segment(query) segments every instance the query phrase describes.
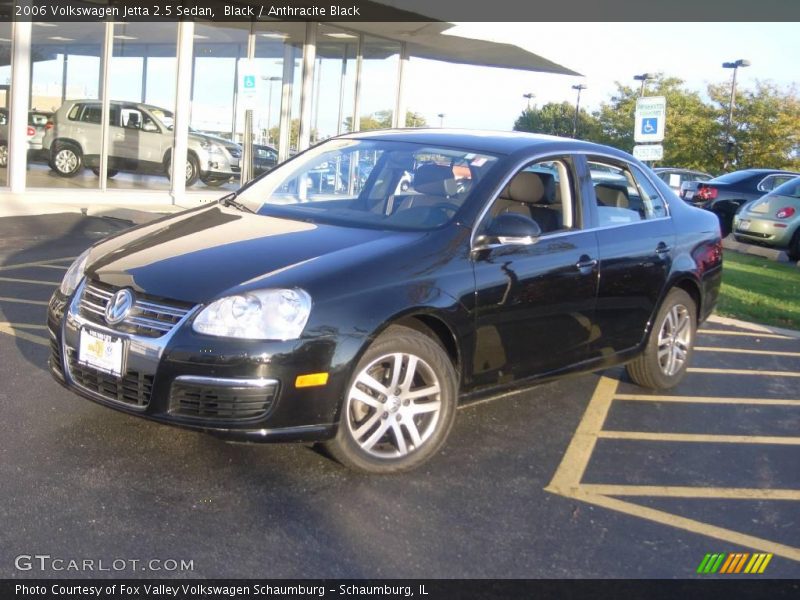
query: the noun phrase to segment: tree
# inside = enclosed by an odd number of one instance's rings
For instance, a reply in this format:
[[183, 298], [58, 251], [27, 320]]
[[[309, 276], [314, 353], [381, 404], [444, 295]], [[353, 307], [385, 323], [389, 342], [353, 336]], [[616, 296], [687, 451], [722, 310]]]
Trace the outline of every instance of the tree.
[[[392, 128], [393, 110], [382, 110], [360, 118], [360, 131], [365, 131], [377, 129]], [[426, 127], [427, 123], [426, 119], [418, 113], [408, 110], [406, 113], [406, 120], [405, 127]], [[352, 131], [352, 117], [347, 117], [344, 121], [344, 130], [348, 132]]]
[[[575, 106], [566, 101], [561, 103], [547, 103], [541, 107], [533, 106], [524, 110], [514, 123], [514, 130], [568, 137], [572, 137], [575, 111]], [[578, 137], [582, 139], [596, 136], [597, 122], [593, 116], [581, 108], [578, 118]]]
[[[800, 158], [796, 152], [800, 142], [800, 99], [794, 85], [785, 91], [768, 82], [757, 82], [754, 90], [737, 90], [730, 135], [732, 164], [736, 168], [759, 167], [782, 168], [800, 170]], [[722, 166], [728, 131], [727, 117], [730, 103], [730, 83], [709, 85], [708, 94], [717, 107], [720, 134], [715, 141], [721, 155], [718, 165]]]

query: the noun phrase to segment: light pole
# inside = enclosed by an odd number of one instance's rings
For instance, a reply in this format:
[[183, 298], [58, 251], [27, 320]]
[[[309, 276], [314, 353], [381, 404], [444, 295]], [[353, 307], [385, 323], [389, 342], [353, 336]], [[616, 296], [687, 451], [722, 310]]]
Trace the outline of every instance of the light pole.
[[444, 119], [446, 115], [445, 113], [440, 113], [436, 116], [438, 116], [440, 120], [440, 128], [443, 128]]
[[267, 144], [271, 144], [271, 116], [272, 94], [273, 87], [272, 84], [276, 81], [281, 81], [282, 78], [277, 76], [268, 77], [266, 76], [262, 76], [262, 80], [267, 81], [269, 85], [268, 99], [267, 122]]
[[737, 71], [739, 67], [747, 67], [751, 65], [750, 61], [745, 59], [739, 59], [732, 62], [723, 62], [722, 68], [733, 69], [729, 107], [726, 131], [726, 143], [724, 168], [727, 170], [730, 165], [730, 154], [734, 144], [731, 137], [735, 99], [737, 75]]
[[655, 78], [654, 74], [648, 73], [642, 73], [644, 74], [634, 75], [634, 80], [641, 81], [640, 93], [640, 97], [643, 97], [644, 93], [645, 87], [646, 82]]
[[572, 89], [577, 90], [577, 97], [576, 101], [575, 112], [573, 122], [573, 138], [577, 138], [577, 133], [578, 121], [580, 102], [581, 91], [588, 88], [585, 84], [575, 84], [577, 85], [572, 85]]
[[525, 93], [522, 97], [527, 99], [527, 110], [530, 110], [531, 104], [531, 100], [535, 97], [535, 93]]

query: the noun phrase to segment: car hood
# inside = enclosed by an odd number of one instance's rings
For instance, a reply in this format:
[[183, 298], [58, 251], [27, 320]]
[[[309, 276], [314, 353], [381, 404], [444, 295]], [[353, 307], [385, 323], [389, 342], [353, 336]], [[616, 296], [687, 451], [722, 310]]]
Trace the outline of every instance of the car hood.
[[417, 238], [420, 234], [334, 226], [252, 214], [216, 204], [211, 207], [193, 210], [124, 232], [97, 244], [90, 254], [86, 271], [87, 276], [114, 286], [131, 288], [137, 291], [162, 298], [194, 303], [208, 302], [239, 286], [270, 287], [270, 277], [281, 274], [281, 280], [286, 281], [287, 271], [323, 257], [329, 259], [338, 252], [351, 258], [355, 255], [374, 258], [377, 254], [393, 250]]
[[191, 138], [192, 137], [203, 140], [216, 143], [223, 146], [227, 148], [239, 148], [238, 144], [227, 139], [217, 136], [209, 134], [194, 131], [189, 134]]

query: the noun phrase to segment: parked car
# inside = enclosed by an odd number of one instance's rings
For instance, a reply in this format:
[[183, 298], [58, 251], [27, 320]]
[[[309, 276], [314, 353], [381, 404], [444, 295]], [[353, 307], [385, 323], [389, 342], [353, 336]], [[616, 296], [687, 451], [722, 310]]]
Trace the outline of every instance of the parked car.
[[[26, 137], [28, 144], [28, 158], [34, 160], [40, 157], [43, 137], [45, 129], [45, 125], [51, 113], [34, 110], [28, 112], [28, 125], [26, 129]], [[9, 115], [8, 110], [4, 108], [0, 108], [0, 167], [7, 167], [8, 161], [8, 135]]]
[[278, 152], [276, 148], [268, 145], [254, 144], [253, 149], [253, 173], [257, 176], [269, 171], [277, 165], [278, 161]]
[[[108, 176], [112, 177], [120, 171], [166, 175], [170, 175], [171, 165], [173, 113], [165, 109], [140, 103], [112, 101], [110, 105], [110, 146], [108, 160]], [[99, 175], [101, 136], [101, 103], [95, 100], [71, 100], [64, 103], [54, 115], [43, 139], [43, 148], [49, 152], [51, 169], [58, 175], [65, 177], [75, 177], [87, 166]], [[185, 176], [187, 186], [194, 184], [198, 179], [209, 185], [224, 183], [240, 172], [241, 146], [228, 140], [190, 130]]]
[[703, 182], [711, 180], [713, 176], [703, 172], [688, 169], [669, 167], [659, 167], [653, 169], [657, 176], [670, 186], [676, 194], [680, 194], [682, 184], [685, 182]]
[[747, 169], [733, 172], [717, 177], [706, 182], [690, 182], [682, 184], [681, 197], [686, 201], [715, 213], [718, 217], [723, 237], [727, 235], [732, 231], [733, 216], [741, 205], [750, 200], [756, 199], [785, 182], [800, 175], [800, 173], [770, 169]]
[[792, 178], [759, 199], [745, 203], [734, 217], [733, 228], [735, 240], [785, 250], [792, 261], [800, 261], [800, 178]]
[[[438, 129], [363, 132], [331, 139], [277, 166], [273, 171], [219, 200], [101, 240], [77, 257], [49, 302], [50, 368], [55, 378], [72, 391], [98, 403], [140, 417], [241, 441], [322, 441], [339, 461], [358, 470], [383, 473], [415, 468], [438, 451], [452, 427], [458, 403], [556, 377], [626, 363], [630, 379], [651, 389], [671, 388], [683, 379], [691, 359], [696, 328], [715, 308], [721, 280], [721, 243], [716, 217], [682, 202], [646, 166], [622, 151], [592, 143], [523, 133], [450, 132]], [[323, 165], [352, 163], [369, 151], [377, 157], [364, 186], [346, 185], [317, 192], [303, 183]], [[626, 187], [589, 179], [595, 166], [627, 181]], [[397, 194], [400, 180], [413, 168], [413, 183], [407, 194]], [[470, 185], [457, 190], [455, 174], [469, 172]], [[347, 177], [361, 178], [360, 169], [346, 169]]]

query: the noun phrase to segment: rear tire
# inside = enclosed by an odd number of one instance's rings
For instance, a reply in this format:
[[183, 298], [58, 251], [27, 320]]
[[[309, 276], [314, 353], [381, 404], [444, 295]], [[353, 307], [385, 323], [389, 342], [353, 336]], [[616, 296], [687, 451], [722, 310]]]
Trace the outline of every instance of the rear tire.
[[795, 262], [800, 261], [800, 226], [793, 236], [789, 246], [786, 251], [788, 256], [791, 261]]
[[626, 368], [629, 376], [635, 383], [643, 387], [658, 390], [669, 389], [679, 384], [684, 378], [693, 353], [693, 347], [697, 326], [697, 310], [695, 302], [687, 292], [679, 288], [674, 288], [667, 295], [658, 312], [645, 349], [642, 354], [628, 364]]
[[344, 465], [352, 469], [370, 473], [385, 474], [409, 470], [418, 467], [433, 456], [443, 445], [454, 422], [458, 390], [457, 376], [450, 359], [438, 343], [418, 331], [399, 326], [391, 326], [373, 342], [356, 366], [343, 400], [336, 438], [324, 444], [329, 453]]
[[8, 147], [6, 142], [2, 141], [0, 144], [0, 168], [4, 168], [8, 166]]

